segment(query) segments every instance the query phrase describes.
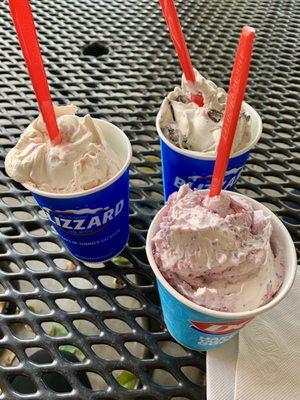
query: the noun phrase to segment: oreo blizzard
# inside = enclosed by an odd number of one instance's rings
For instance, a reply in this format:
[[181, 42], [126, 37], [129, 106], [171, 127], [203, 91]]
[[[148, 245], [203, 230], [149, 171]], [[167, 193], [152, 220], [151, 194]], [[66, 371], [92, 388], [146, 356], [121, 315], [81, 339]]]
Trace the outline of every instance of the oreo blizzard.
[[50, 210], [49, 208], [43, 207], [43, 209], [52, 223], [62, 231], [68, 232], [69, 235], [80, 236], [92, 234], [104, 229], [119, 216], [123, 209], [125, 203], [123, 199], [112, 207], [88, 208], [77, 210]]
[[[215, 163], [215, 159], [194, 158], [187, 154], [176, 151], [161, 139], [160, 141], [161, 145], [162, 166], [164, 193], [164, 200], [167, 201], [169, 195], [176, 191], [184, 184], [188, 184], [193, 189], [207, 189], [210, 185]], [[249, 151], [235, 157], [229, 158], [226, 174], [223, 185], [223, 189], [234, 190], [236, 183], [249, 155]]]
[[[205, 189], [209, 188], [211, 183], [212, 175], [206, 176], [200, 176], [194, 175], [196, 176], [187, 176], [186, 180], [176, 175], [174, 182], [174, 186], [179, 189], [182, 185], [187, 184], [194, 189]], [[229, 189], [233, 187], [236, 183], [243, 168], [243, 167], [236, 168], [226, 171], [223, 185], [223, 189]]]

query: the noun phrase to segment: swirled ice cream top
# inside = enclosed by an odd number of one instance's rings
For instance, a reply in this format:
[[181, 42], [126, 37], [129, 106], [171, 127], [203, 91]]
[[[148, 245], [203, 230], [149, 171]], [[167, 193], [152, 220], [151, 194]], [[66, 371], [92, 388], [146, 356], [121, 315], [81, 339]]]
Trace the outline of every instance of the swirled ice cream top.
[[[176, 87], [163, 102], [161, 110], [161, 117], [159, 123], [163, 133], [173, 144], [180, 148], [199, 152], [207, 156], [214, 156], [219, 142], [222, 127], [227, 95], [223, 89], [218, 87], [211, 81], [204, 78], [195, 69], [196, 79], [195, 87], [191, 88], [187, 83], [183, 76], [181, 87]], [[251, 123], [250, 116], [242, 109], [239, 120], [232, 151], [233, 154], [245, 149], [249, 144], [251, 140]], [[204, 104], [201, 108], [190, 100], [192, 93], [202, 93]]]
[[42, 117], [40, 116], [27, 127], [15, 147], [10, 150], [6, 157], [5, 168], [8, 175], [18, 182], [29, 185], [43, 191], [58, 193], [71, 193], [89, 189], [97, 186], [105, 182], [115, 175], [121, 168], [117, 155], [114, 151], [106, 142], [98, 125], [96, 125], [90, 115], [83, 117], [76, 116], [77, 107], [70, 105], [55, 108], [55, 112], [59, 129], [62, 139], [61, 144], [53, 146], [49, 139]]
[[277, 292], [282, 284], [285, 270], [280, 245], [272, 235], [272, 224], [270, 216], [265, 214], [264, 210], [255, 210], [249, 202], [234, 195], [223, 194], [212, 199], [197, 191], [193, 191], [186, 185], [170, 197], [158, 231], [152, 240], [152, 248], [155, 260], [161, 272], [168, 282], [180, 293], [195, 303], [214, 310], [232, 312], [249, 311], [269, 302]]

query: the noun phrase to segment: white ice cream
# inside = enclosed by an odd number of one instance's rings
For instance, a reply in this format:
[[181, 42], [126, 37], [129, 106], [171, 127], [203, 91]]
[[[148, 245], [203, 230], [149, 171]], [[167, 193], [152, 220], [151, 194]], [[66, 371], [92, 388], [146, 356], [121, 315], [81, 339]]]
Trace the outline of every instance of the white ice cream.
[[161, 272], [170, 284], [179, 292], [195, 303], [211, 309], [230, 312], [249, 311], [267, 303], [272, 299], [282, 285], [285, 269], [280, 244], [272, 234], [272, 224], [270, 216], [261, 210], [254, 210], [250, 203], [234, 195], [223, 194], [211, 199], [198, 191], [192, 191], [186, 184], [177, 192], [173, 193], [170, 197], [158, 231], [152, 240], [152, 247], [155, 260]]
[[41, 116], [31, 123], [20, 137], [16, 146], [10, 150], [6, 157], [5, 164], [6, 171], [9, 176], [20, 183], [35, 187], [42, 191], [58, 193], [71, 193], [89, 189], [97, 186], [105, 182], [115, 175], [121, 168], [120, 162], [116, 153], [105, 141], [101, 132], [89, 114], [84, 117], [76, 117], [77, 107], [69, 105], [55, 108], [58, 126], [62, 139], [62, 143], [58, 145], [52, 145], [48, 136], [45, 125]]
[[[165, 136], [175, 145], [180, 148], [199, 152], [209, 156], [215, 156], [220, 137], [227, 95], [223, 89], [219, 88], [211, 81], [204, 79], [196, 70], [196, 84], [192, 91], [183, 77], [181, 87], [176, 87], [168, 96], [164, 101], [162, 105], [160, 126]], [[242, 109], [233, 145], [232, 154], [233, 154], [247, 147], [251, 140], [251, 124], [250, 117]], [[190, 101], [191, 94], [196, 92], [203, 95], [204, 104], [201, 108], [196, 104]]]

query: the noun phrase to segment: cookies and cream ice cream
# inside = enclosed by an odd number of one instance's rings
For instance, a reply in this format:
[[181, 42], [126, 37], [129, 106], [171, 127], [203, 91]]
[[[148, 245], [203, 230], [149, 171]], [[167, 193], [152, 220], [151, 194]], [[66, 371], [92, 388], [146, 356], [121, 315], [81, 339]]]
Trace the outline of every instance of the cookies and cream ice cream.
[[252, 205], [245, 200], [233, 194], [224, 193], [220, 196], [210, 198], [204, 193], [200, 191], [193, 191], [186, 185], [181, 187], [179, 191], [170, 196], [161, 220], [159, 229], [152, 240], [152, 249], [155, 261], [165, 279], [181, 294], [195, 303], [210, 309], [231, 312], [249, 311], [268, 303], [278, 291], [282, 284], [285, 271], [280, 245], [272, 233], [272, 226], [271, 217], [262, 210], [254, 209]]
[[[196, 151], [208, 156], [214, 156], [219, 142], [225, 109], [227, 94], [223, 89], [218, 87], [211, 81], [204, 78], [195, 70], [196, 80], [196, 85], [192, 88], [187, 84], [183, 76], [181, 87], [177, 87], [167, 96], [162, 105], [159, 123], [162, 131], [167, 139], [171, 141], [177, 147], [188, 150]], [[251, 141], [251, 122], [250, 117], [242, 108], [233, 145], [232, 154], [236, 153], [246, 148]], [[203, 95], [204, 104], [201, 108], [190, 100], [193, 93], [199, 93]]]
[[62, 144], [53, 146], [49, 138], [41, 115], [27, 127], [15, 147], [10, 150], [6, 157], [5, 168], [8, 175], [15, 180], [43, 191], [58, 193], [71, 193], [89, 189], [97, 186], [105, 182], [115, 175], [121, 168], [120, 162], [116, 153], [105, 141], [100, 129], [90, 115], [83, 117], [76, 116], [77, 107], [70, 105], [55, 108], [58, 126], [62, 139]]

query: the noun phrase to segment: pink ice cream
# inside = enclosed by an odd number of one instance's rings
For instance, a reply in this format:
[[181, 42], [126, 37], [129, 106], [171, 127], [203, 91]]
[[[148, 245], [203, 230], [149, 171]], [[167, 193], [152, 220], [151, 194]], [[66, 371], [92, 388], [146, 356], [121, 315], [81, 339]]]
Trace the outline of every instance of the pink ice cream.
[[225, 194], [211, 199], [202, 192], [192, 190], [186, 185], [170, 197], [158, 231], [152, 240], [152, 247], [155, 260], [161, 272], [167, 281], [180, 293], [195, 303], [214, 310], [233, 312], [248, 311], [268, 303], [278, 291], [282, 284], [285, 270], [280, 249], [280, 245], [272, 235], [272, 225], [271, 218], [263, 210], [255, 209], [245, 200], [237, 196]]

